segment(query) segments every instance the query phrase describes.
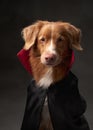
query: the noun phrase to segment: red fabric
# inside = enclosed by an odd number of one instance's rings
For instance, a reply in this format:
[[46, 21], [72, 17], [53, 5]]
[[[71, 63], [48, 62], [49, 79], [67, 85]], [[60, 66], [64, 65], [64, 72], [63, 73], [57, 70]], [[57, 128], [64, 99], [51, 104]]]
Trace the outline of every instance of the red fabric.
[[71, 60], [69, 66], [69, 70], [71, 68], [73, 63], [74, 63], [75, 57], [74, 56], [74, 52], [72, 50], [72, 55]]
[[[20, 50], [17, 54], [17, 56], [24, 67], [32, 76], [32, 72], [31, 67], [29, 60], [29, 51], [31, 50], [25, 50], [24, 49]], [[69, 65], [68, 72], [70, 70], [74, 61], [74, 52], [72, 50], [72, 55], [70, 64]]]
[[29, 50], [27, 50], [21, 49], [17, 54], [17, 56], [24, 67], [32, 76], [31, 64], [30, 66], [29, 59]]

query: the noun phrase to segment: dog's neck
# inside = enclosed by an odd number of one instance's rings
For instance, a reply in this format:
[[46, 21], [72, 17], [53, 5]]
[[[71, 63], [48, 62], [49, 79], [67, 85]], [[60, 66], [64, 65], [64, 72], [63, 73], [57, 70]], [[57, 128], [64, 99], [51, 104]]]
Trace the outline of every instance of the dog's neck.
[[61, 80], [66, 76], [68, 71], [69, 71], [69, 66], [71, 58], [71, 55], [67, 58], [66, 59], [64, 62], [65, 63], [61, 63], [58, 65], [53, 67], [47, 66], [41, 63], [40, 61], [40, 57], [36, 57], [32, 54], [32, 50], [30, 53], [30, 61], [33, 74], [33, 76], [38, 86], [45, 88], [47, 88], [52, 84]]

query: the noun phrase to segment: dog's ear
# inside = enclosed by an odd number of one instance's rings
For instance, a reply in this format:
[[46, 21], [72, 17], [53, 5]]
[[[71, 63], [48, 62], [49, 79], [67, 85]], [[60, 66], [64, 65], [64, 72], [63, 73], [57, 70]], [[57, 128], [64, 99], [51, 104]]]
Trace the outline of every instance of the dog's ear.
[[24, 28], [22, 31], [22, 36], [25, 42], [24, 49], [27, 50], [32, 46], [34, 45], [38, 34], [42, 26], [44, 25], [45, 21], [44, 22], [42, 21], [38, 21], [32, 25], [29, 26]]
[[68, 31], [70, 39], [70, 44], [71, 48], [75, 48], [77, 50], [82, 51], [83, 49], [80, 44], [81, 42], [81, 30], [74, 26], [68, 23], [66, 28]]

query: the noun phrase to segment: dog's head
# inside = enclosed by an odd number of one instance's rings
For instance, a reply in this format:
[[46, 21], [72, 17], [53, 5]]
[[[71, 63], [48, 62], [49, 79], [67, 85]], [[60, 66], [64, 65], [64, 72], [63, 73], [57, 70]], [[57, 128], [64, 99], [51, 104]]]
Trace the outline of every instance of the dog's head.
[[22, 33], [25, 41], [24, 49], [29, 50], [31, 47], [34, 48], [34, 53], [37, 53], [38, 51], [38, 55], [36, 56], [40, 56], [41, 62], [42, 63], [46, 65], [53, 66], [60, 64], [63, 60], [64, 61], [65, 56], [67, 56], [63, 54], [67, 52], [73, 48], [75, 48], [77, 50], [81, 51], [82, 49], [81, 44], [80, 46], [81, 33], [80, 29], [79, 29], [72, 25], [68, 23], [64, 22], [53, 22], [43, 21], [39, 21], [35, 23], [34, 24], [23, 29]]

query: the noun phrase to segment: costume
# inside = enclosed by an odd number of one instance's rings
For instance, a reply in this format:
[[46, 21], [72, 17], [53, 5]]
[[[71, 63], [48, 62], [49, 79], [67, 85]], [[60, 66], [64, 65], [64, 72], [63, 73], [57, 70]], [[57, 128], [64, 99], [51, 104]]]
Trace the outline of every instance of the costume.
[[82, 96], [80, 94], [78, 88], [78, 80], [76, 76], [70, 71], [69, 71], [66, 77], [58, 82], [54, 84], [52, 84], [49, 88], [45, 89], [42, 88], [37, 86], [35, 81], [36, 80], [32, 79], [28, 87], [27, 95], [27, 99], [25, 112], [23, 121], [22, 125], [21, 130], [39, 130], [39, 127], [41, 119], [41, 115], [43, 107], [44, 102], [47, 95], [48, 103], [48, 105], [51, 119], [54, 130], [89, 130], [89, 127], [84, 115], [83, 115], [86, 109], [86, 103]]

